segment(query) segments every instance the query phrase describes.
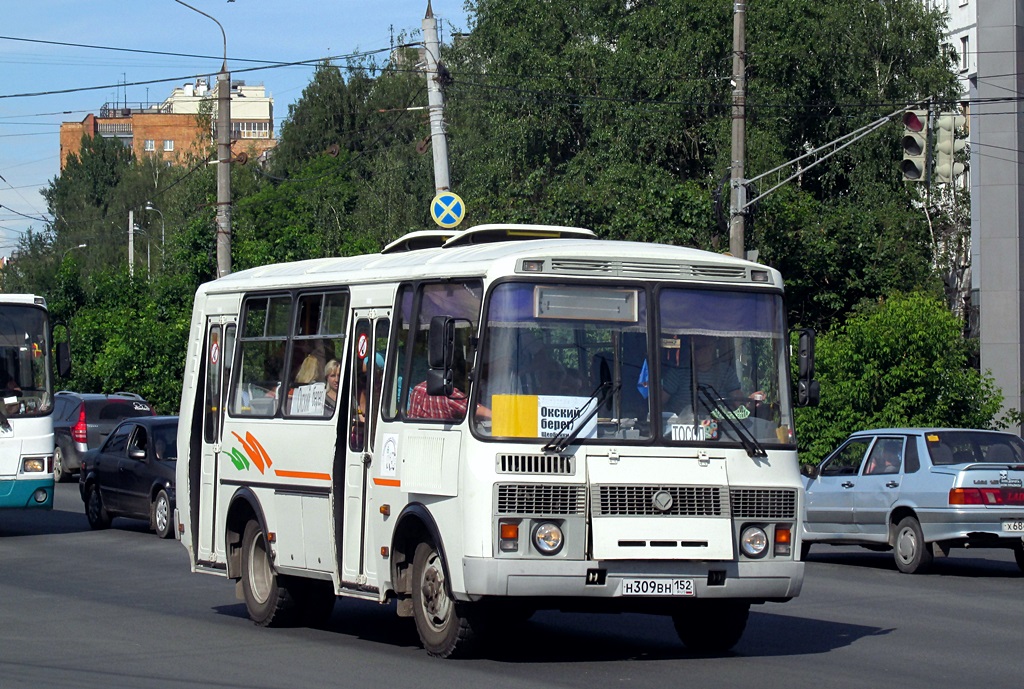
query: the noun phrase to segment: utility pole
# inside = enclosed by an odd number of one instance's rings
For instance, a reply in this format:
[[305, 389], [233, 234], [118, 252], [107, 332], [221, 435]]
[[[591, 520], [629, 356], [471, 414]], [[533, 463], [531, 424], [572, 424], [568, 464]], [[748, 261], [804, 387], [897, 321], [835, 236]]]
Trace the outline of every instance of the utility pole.
[[227, 56], [225, 52], [223, 66], [217, 76], [217, 277], [222, 277], [231, 272], [231, 77], [227, 70]]
[[129, 272], [130, 276], [134, 276], [134, 211], [129, 209], [128, 222], [128, 254]]
[[436, 193], [450, 190], [448, 151], [443, 114], [444, 99], [439, 78], [439, 43], [436, 20], [433, 15], [430, 0], [428, 0], [426, 15], [422, 22], [422, 28], [424, 36], [430, 129]]
[[230, 112], [231, 94], [231, 84], [226, 59], [226, 37], [224, 59], [218, 79], [218, 106], [217, 129], [218, 134], [217, 153], [218, 158], [217, 181], [217, 236], [216, 240], [217, 276], [222, 277], [231, 273], [231, 158], [231, 116]]
[[217, 223], [216, 238], [217, 276], [222, 277], [231, 273], [231, 202], [230, 175], [231, 155], [230, 76], [227, 66], [226, 34], [222, 25], [217, 19], [181, 0], [174, 0], [179, 4], [212, 20], [221, 31], [223, 44], [223, 63], [218, 78], [217, 145]]
[[745, 28], [746, 0], [734, 0], [733, 74], [732, 119], [731, 157], [732, 167], [731, 177], [729, 250], [731, 255], [740, 258], [745, 258], [745, 210], [746, 202], [745, 157], [745, 65], [746, 61], [745, 48]]

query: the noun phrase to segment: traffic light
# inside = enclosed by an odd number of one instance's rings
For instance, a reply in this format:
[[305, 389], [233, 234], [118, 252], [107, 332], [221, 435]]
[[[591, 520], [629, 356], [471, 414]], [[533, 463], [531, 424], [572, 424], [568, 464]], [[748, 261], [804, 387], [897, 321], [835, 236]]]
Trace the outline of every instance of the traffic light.
[[928, 110], [908, 110], [903, 113], [904, 132], [902, 139], [903, 158], [900, 167], [904, 181], [926, 182], [927, 160], [927, 138]]
[[966, 119], [963, 115], [953, 112], [939, 113], [936, 122], [935, 165], [934, 171], [936, 180], [942, 182], [950, 182], [964, 172], [965, 166], [961, 163], [956, 161], [955, 154], [963, 149], [966, 141], [957, 138], [957, 130], [963, 127], [966, 123]]

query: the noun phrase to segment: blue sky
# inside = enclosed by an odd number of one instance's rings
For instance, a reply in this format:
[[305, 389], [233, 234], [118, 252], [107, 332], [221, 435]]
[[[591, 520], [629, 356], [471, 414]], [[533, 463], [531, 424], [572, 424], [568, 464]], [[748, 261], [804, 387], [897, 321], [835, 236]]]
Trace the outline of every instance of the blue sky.
[[[220, 31], [211, 20], [171, 0], [38, 0], [5, 3], [0, 39], [0, 203], [0, 255], [9, 255], [20, 235], [30, 227], [41, 229], [44, 224], [24, 217], [45, 217], [46, 205], [39, 191], [59, 174], [59, 128], [61, 121], [79, 121], [108, 102], [162, 102], [176, 85], [219, 71], [224, 47]], [[245, 74], [235, 71], [256, 65], [243, 60], [292, 62], [387, 48], [404, 33], [418, 36], [428, 0], [186, 0], [190, 5], [210, 15], [223, 25], [227, 39], [228, 62], [234, 79], [263, 84], [274, 99], [275, 131], [312, 76], [313, 66], [275, 68]], [[430, 0], [444, 42], [448, 42], [453, 31], [469, 29], [463, 0]], [[37, 40], [204, 56], [199, 58], [154, 55], [47, 44]], [[99, 89], [40, 96], [19, 95], [103, 86]], [[166, 78], [165, 83], [117, 86]]]

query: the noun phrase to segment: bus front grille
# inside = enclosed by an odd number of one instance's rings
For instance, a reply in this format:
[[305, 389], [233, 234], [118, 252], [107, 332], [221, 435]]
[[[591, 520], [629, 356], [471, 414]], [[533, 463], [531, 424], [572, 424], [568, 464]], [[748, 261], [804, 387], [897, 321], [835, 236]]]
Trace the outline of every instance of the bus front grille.
[[575, 457], [550, 454], [498, 454], [497, 459], [497, 465], [496, 470], [500, 473], [512, 473], [554, 475], [575, 475]]
[[595, 516], [676, 516], [710, 517], [729, 516], [729, 494], [717, 486], [668, 486], [646, 485], [599, 485], [592, 492], [592, 511]]
[[584, 515], [586, 506], [586, 486], [578, 485], [508, 484], [497, 484], [497, 511], [499, 515]]
[[648, 260], [644, 261], [634, 260], [564, 257], [550, 259], [551, 273], [574, 275], [601, 275], [628, 278], [667, 279], [703, 279], [734, 282], [749, 282], [746, 267], [712, 265], [672, 261], [668, 262]]
[[797, 496], [795, 490], [788, 489], [732, 488], [731, 493], [732, 511], [734, 517], [748, 519], [795, 519], [796, 515]]

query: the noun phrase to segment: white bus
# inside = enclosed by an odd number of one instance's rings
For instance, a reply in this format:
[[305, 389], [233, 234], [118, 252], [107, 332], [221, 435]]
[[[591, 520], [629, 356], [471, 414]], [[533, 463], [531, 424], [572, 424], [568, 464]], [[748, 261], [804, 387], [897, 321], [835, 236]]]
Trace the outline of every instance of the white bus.
[[[789, 600], [800, 592], [803, 575], [798, 539], [802, 499], [793, 426], [789, 352], [781, 276], [772, 268], [722, 255], [671, 246], [597, 240], [590, 230], [532, 225], [485, 225], [458, 232], [427, 231], [410, 234], [378, 254], [271, 265], [239, 272], [201, 286], [195, 299], [180, 412], [176, 523], [193, 570], [232, 578], [252, 620], [261, 625], [313, 623], [330, 615], [336, 596], [395, 602], [398, 615], [412, 617], [428, 653], [444, 657], [463, 652], [474, 636], [527, 619], [538, 608], [671, 614], [682, 642], [696, 651], [721, 651], [739, 641], [752, 603]], [[810, 386], [810, 339], [802, 340], [802, 391]]]
[[[26, 294], [2, 294], [0, 298], [0, 509], [52, 509], [54, 493], [53, 461], [54, 447], [52, 411], [53, 397], [51, 337], [49, 316], [44, 297]], [[63, 376], [70, 373], [70, 361], [66, 344], [59, 348]]]

